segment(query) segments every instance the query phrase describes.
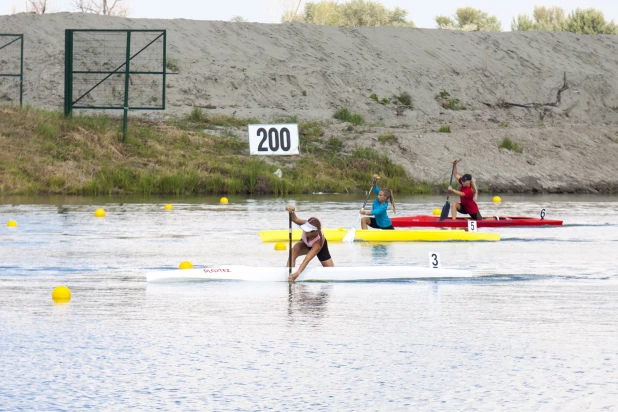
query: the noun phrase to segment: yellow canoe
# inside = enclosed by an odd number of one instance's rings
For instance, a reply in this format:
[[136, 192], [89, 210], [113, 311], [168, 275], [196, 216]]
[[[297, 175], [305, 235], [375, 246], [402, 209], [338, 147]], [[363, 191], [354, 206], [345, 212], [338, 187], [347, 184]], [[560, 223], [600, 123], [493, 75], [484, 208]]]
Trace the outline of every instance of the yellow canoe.
[[[439, 230], [434, 229], [422, 230], [413, 229], [409, 230], [401, 229], [403, 230], [356, 230], [355, 240], [368, 241], [396, 242], [407, 241], [431, 241], [435, 242], [442, 241], [500, 241], [500, 235], [496, 233], [474, 232], [468, 232], [464, 230]], [[266, 231], [260, 231], [259, 234], [263, 242], [283, 242], [288, 241], [288, 230], [268, 230]], [[323, 232], [327, 240], [332, 241], [342, 241], [348, 230], [343, 228], [334, 229], [325, 228]], [[301, 234], [301, 229], [293, 230], [292, 239], [296, 241], [300, 240]]]

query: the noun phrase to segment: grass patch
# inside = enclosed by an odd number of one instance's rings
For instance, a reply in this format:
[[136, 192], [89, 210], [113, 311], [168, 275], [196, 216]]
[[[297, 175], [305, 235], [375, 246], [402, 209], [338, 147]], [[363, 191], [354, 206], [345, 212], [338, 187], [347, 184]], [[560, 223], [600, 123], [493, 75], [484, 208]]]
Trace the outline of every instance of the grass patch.
[[304, 88], [301, 92], [302, 96], [307, 96], [307, 92]]
[[304, 154], [310, 154], [321, 157], [322, 159], [330, 161], [340, 154], [344, 146], [344, 142], [339, 138], [333, 137], [329, 139], [324, 138], [324, 132], [321, 123], [316, 121], [299, 122], [299, 134], [301, 135], [300, 144], [300, 151]]
[[305, 121], [299, 123], [299, 132], [302, 136], [315, 139], [315, 138], [319, 138], [324, 135], [324, 132], [321, 123], [316, 121]]
[[384, 133], [379, 134], [378, 139], [382, 145], [388, 144], [391, 145], [396, 144], [397, 140], [395, 136], [392, 132], [384, 132]]
[[173, 72], [178, 72], [180, 71], [180, 67], [178, 61], [175, 59], [170, 57], [166, 57], [166, 66], [167, 70], [169, 70]]
[[324, 151], [325, 147], [325, 140], [323, 139], [324, 133], [321, 123], [316, 121], [305, 121], [299, 123], [300, 145], [300, 153], [309, 153], [316, 154]]
[[364, 117], [360, 114], [351, 112], [348, 108], [344, 107], [337, 109], [333, 115], [333, 118], [346, 122], [358, 125], [362, 125], [364, 122]]
[[505, 122], [501, 122], [498, 126], [500, 127], [507, 128], [509, 127], [509, 123]]
[[390, 99], [386, 98], [383, 98], [381, 99], [374, 93], [369, 96], [369, 97], [376, 102], [383, 105], [388, 104], [390, 103]]
[[298, 116], [296, 115], [290, 115], [288, 116], [283, 116], [275, 119], [273, 123], [282, 124], [294, 124], [298, 123]]
[[400, 104], [406, 106], [413, 107], [413, 100], [411, 96], [408, 92], [403, 92], [398, 95], [393, 96], [393, 100], [395, 100]]
[[52, 139], [56, 137], [57, 137], [59, 131], [58, 130], [54, 124], [50, 123], [43, 123], [36, 126], [36, 134], [45, 139]]
[[466, 106], [460, 103], [460, 99], [451, 96], [449, 92], [445, 90], [441, 90], [436, 96], [436, 99], [443, 108], [450, 110], [467, 110]]
[[514, 151], [518, 153], [522, 153], [524, 149], [523, 146], [522, 146], [517, 143], [513, 141], [508, 137], [505, 137], [501, 143], [498, 147], [500, 148], [504, 148], [511, 151]]
[[187, 117], [188, 121], [196, 123], [200, 123], [206, 121], [206, 118], [202, 109], [194, 106], [192, 110]]
[[438, 132], [443, 133], [451, 133], [451, 129], [450, 125], [445, 125], [447, 126], [441, 126], [438, 130]]
[[332, 138], [327, 141], [326, 146], [328, 151], [334, 154], [339, 154], [342, 150], [343, 146], [343, 142], [341, 139], [337, 138]]
[[206, 114], [200, 107], [193, 107], [190, 113], [182, 118], [176, 118], [166, 121], [166, 124], [186, 131], [199, 132], [203, 131], [205, 129], [212, 129], [216, 126], [220, 126], [234, 128], [243, 128], [250, 124], [261, 124], [261, 120], [254, 118], [246, 118], [223, 115], [214, 115]]
[[449, 110], [467, 110], [466, 106], [460, 104], [460, 100], [458, 98], [448, 99], [447, 101], [442, 103], [442, 107]]

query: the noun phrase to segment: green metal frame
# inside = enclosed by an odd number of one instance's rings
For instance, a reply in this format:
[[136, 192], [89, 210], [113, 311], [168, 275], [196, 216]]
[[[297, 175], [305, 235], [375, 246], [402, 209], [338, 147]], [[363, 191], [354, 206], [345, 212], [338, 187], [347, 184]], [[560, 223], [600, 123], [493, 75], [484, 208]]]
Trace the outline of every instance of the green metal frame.
[[[166, 66], [166, 30], [127, 30], [111, 29], [107, 30], [71, 29], [65, 30], [65, 88], [64, 113], [67, 117], [72, 116], [72, 109], [91, 109], [106, 110], [123, 109], [123, 142], [126, 141], [126, 136], [128, 120], [128, 110], [165, 110], [165, 98], [167, 69]], [[125, 62], [114, 69], [110, 71], [73, 71], [73, 61], [74, 41], [73, 34], [77, 32], [106, 33], [126, 33], [126, 53]], [[146, 106], [134, 107], [129, 107], [129, 74], [142, 75], [146, 74], [153, 75], [162, 75], [162, 105], [159, 107], [150, 107]], [[78, 105], [77, 103], [95, 89], [108, 79], [115, 74], [124, 74], [124, 101], [122, 106], [94, 106]], [[160, 72], [142, 71], [130, 71], [130, 62], [155, 42], [163, 38], [162, 69]], [[73, 74], [105, 74], [105, 77], [75, 100], [73, 100]], [[136, 53], [131, 55], [131, 33], [161, 33], [159, 35]]]
[[24, 106], [23, 105], [23, 75], [24, 69], [23, 65], [24, 45], [24, 34], [0, 34], [0, 37], [15, 37], [15, 39], [4, 45], [0, 45], [0, 50], [10, 45], [19, 40], [20, 42], [20, 71], [18, 74], [12, 73], [0, 73], [0, 77], [19, 77], [20, 84], [19, 89], [20, 89], [19, 93], [20, 107]]

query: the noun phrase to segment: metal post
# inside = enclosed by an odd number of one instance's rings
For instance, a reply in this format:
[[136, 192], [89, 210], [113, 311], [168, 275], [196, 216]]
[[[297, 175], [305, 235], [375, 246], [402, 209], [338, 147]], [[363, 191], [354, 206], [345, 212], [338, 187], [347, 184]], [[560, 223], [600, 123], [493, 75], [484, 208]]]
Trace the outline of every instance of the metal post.
[[23, 73], [24, 47], [24, 36], [23, 34], [20, 36], [21, 40], [21, 52], [20, 73], [20, 107], [23, 107]]
[[167, 60], [166, 53], [166, 30], [164, 30], [163, 35], [163, 83], [162, 104], [162, 109], [165, 110], [166, 98], [166, 58]]
[[64, 113], [65, 117], [69, 117], [72, 115], [73, 99], [73, 60], [73, 30], [67, 29], [65, 31], [65, 82]]
[[130, 67], [129, 69], [130, 61], [130, 52], [131, 36], [131, 32], [129, 29], [127, 32], [126, 59], [125, 68], [125, 89], [124, 104], [123, 129], [123, 143], [126, 142], [126, 137], [128, 125], [128, 120], [129, 98], [129, 79]]

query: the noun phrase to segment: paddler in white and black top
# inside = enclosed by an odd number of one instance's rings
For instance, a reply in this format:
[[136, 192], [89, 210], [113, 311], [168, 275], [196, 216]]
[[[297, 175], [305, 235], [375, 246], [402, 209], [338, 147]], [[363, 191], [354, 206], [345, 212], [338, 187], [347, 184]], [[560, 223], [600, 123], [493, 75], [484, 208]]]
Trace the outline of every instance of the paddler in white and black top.
[[[291, 219], [295, 224], [299, 225], [302, 230], [301, 240], [296, 243], [292, 249], [292, 267], [295, 267], [296, 257], [306, 255], [299, 268], [289, 276], [289, 281], [294, 281], [302, 272], [313, 258], [317, 256], [323, 267], [333, 267], [334, 264], [328, 249], [328, 244], [321, 230], [321, 223], [317, 218], [312, 217], [307, 220], [300, 219], [295, 215], [295, 206], [289, 205], [285, 208], [291, 215]], [[288, 258], [287, 267], [290, 263]]]

